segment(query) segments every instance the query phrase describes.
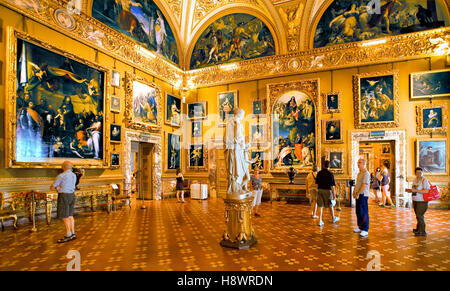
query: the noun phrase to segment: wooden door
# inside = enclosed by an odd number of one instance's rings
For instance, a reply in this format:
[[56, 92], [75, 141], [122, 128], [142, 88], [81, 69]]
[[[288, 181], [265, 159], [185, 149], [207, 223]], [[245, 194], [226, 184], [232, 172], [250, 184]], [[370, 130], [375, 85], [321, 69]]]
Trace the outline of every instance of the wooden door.
[[153, 182], [152, 184], [153, 176], [153, 145], [146, 143], [140, 143], [139, 156], [139, 172], [140, 176], [139, 183], [139, 189], [140, 193], [139, 198], [144, 197], [145, 200], [153, 200]]

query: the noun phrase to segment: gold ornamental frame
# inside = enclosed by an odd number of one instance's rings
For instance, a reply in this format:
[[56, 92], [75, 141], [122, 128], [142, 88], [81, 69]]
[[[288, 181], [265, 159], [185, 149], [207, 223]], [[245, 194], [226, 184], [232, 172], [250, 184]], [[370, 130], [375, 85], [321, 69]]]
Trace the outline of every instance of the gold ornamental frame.
[[[201, 143], [197, 144], [192, 144], [188, 146], [190, 147], [186, 149], [187, 165], [187, 169], [191, 171], [194, 170], [200, 171], [204, 171], [208, 170], [208, 152], [207, 145], [203, 144], [204, 143]], [[191, 145], [199, 146], [202, 145], [203, 147], [203, 166], [191, 166], [190, 163], [190, 155]]]
[[[346, 150], [343, 148], [325, 148], [325, 153], [324, 153], [327, 160], [330, 161], [330, 171], [337, 174], [344, 174], [347, 168], [346, 159]], [[340, 153], [341, 155], [341, 167], [337, 169], [335, 168], [331, 168], [331, 153]]]
[[[418, 135], [424, 135], [431, 134], [442, 135], [446, 136], [448, 128], [448, 109], [446, 103], [439, 104], [435, 104], [431, 103], [431, 104], [416, 105], [416, 127]], [[424, 128], [423, 125], [424, 120], [423, 111], [425, 109], [431, 109], [434, 108], [441, 108], [442, 112], [442, 127]]]
[[[344, 119], [342, 118], [330, 118], [326, 119], [322, 119], [322, 133], [323, 141], [321, 141], [325, 144], [337, 144], [344, 143], [344, 136], [345, 132], [344, 131], [344, 127], [343, 122], [344, 124]], [[336, 140], [327, 140], [326, 137], [326, 123], [330, 121], [339, 121], [340, 127], [340, 139]]]
[[[274, 167], [274, 160], [273, 127], [273, 107], [276, 101], [284, 94], [289, 91], [299, 91], [309, 96], [313, 102], [315, 107], [315, 161], [316, 165], [320, 161], [321, 143], [321, 116], [320, 87], [320, 79], [316, 79], [302, 80], [287, 82], [267, 84], [267, 109], [266, 111], [268, 115], [268, 131], [270, 152], [269, 155], [270, 159], [269, 164], [270, 173], [285, 173], [290, 166]], [[301, 173], [307, 173], [312, 170], [312, 166], [303, 168], [296, 166], [297, 171]]]
[[177, 132], [165, 132], [164, 137], [164, 141], [165, 147], [164, 145], [163, 161], [162, 159], [164, 173], [176, 173], [176, 169], [169, 169], [168, 166], [169, 156], [168, 149], [169, 151], [168, 145], [169, 147], [168, 138], [168, 134], [177, 135], [180, 137], [180, 148], [179, 152], [180, 156], [180, 171], [183, 167], [183, 157], [184, 159], [183, 152], [183, 141], [182, 139], [183, 135], [181, 134], [177, 134]]
[[435, 95], [420, 95], [416, 97], [415, 98], [414, 91], [414, 78], [417, 76], [421, 75], [438, 73], [445, 72], [449, 72], [450, 74], [450, 69], [443, 69], [441, 70], [423, 71], [419, 72], [415, 72], [410, 74], [410, 97], [411, 101], [415, 100], [426, 99], [430, 98], [431, 99], [436, 99], [441, 98], [441, 99], [450, 97], [450, 93]]
[[[267, 146], [268, 140], [268, 135], [267, 120], [266, 118], [254, 119], [254, 118], [249, 120], [249, 141], [252, 147], [263, 147]], [[261, 130], [262, 128], [261, 137], [261, 141], [259, 142], [254, 142], [252, 138], [252, 127], [254, 126], [259, 126]]]
[[449, 163], [450, 165], [449, 158], [449, 143], [447, 139], [448, 138], [422, 138], [420, 137], [416, 139], [416, 163], [416, 167], [420, 167], [420, 160], [419, 162], [420, 156], [420, 142], [423, 141], [436, 141], [434, 142], [440, 141], [444, 141], [445, 143], [446, 148], [445, 161], [446, 171], [443, 173], [434, 173], [426, 172], [424, 168], [423, 174], [425, 175], [436, 176], [446, 176], [448, 177], [450, 171], [449, 170]]
[[[167, 93], [169, 92], [165, 92], [164, 109], [164, 124], [168, 125], [172, 127], [182, 127], [183, 123], [183, 118], [184, 116], [182, 112], [183, 112], [183, 105], [182, 100], [178, 95]], [[180, 118], [180, 123], [178, 124], [172, 123], [168, 121], [167, 111], [167, 107], [168, 95], [170, 95], [180, 100], [180, 114], [179, 112]]]
[[[353, 84], [354, 106], [354, 123], [356, 129], [362, 129], [385, 128], [394, 128], [399, 127], [399, 74], [398, 70], [392, 70], [388, 71], [383, 71], [371, 73], [367, 73], [359, 74], [353, 76]], [[384, 76], [393, 75], [393, 105], [394, 121], [367, 122], [361, 122], [361, 96], [360, 91], [361, 89], [360, 82], [362, 78], [379, 77]]]
[[[340, 113], [341, 111], [341, 93], [340, 91], [338, 92], [330, 92], [322, 94], [323, 106], [323, 113], [326, 114]], [[336, 109], [329, 109], [328, 106], [328, 96], [330, 95], [337, 95], [338, 101], [338, 108]]]
[[[269, 159], [268, 160], [269, 155], [269, 151], [268, 148], [264, 147], [252, 147], [249, 152], [250, 156], [249, 157], [251, 161], [252, 153], [256, 152], [260, 152], [264, 155], [262, 160], [263, 164], [263, 168], [258, 170], [260, 170], [260, 173], [267, 173], [268, 169]], [[251, 168], [252, 165], [250, 165], [250, 171], [254, 171]]]
[[[112, 151], [110, 156], [111, 156], [110, 168], [117, 169], [117, 168], [121, 168], [122, 164], [121, 161], [122, 157], [121, 159], [121, 153], [117, 151]], [[112, 160], [112, 156], [116, 154], [117, 155], [119, 155], [119, 165], [113, 165]]]
[[[125, 95], [126, 105], [125, 112], [126, 126], [129, 128], [142, 131], [153, 132], [160, 132], [161, 128], [162, 107], [161, 100], [162, 102], [161, 93], [161, 87], [153, 82], [151, 82], [144, 78], [127, 72], [126, 75], [126, 91]], [[156, 100], [157, 104], [157, 123], [153, 125], [153, 124], [136, 121], [133, 115], [133, 110], [134, 106], [133, 101], [134, 93], [133, 82], [138, 82], [148, 86], [156, 90], [157, 92]]]
[[[5, 109], [5, 139], [6, 143], [5, 150], [5, 166], [8, 168], [60, 168], [62, 163], [66, 160], [72, 162], [74, 167], [87, 168], [100, 168], [102, 169], [109, 168], [110, 156], [110, 124], [109, 120], [110, 102], [110, 87], [111, 73], [108, 69], [88, 60], [79, 57], [57, 46], [51, 44], [39, 38], [18, 30], [12, 27], [8, 27], [7, 38], [6, 61], [7, 59], [5, 93], [6, 98]], [[17, 47], [18, 39], [19, 39], [44, 49], [75, 61], [100, 71], [104, 73], [104, 83], [103, 110], [104, 114], [102, 143], [103, 142], [103, 156], [102, 160], [90, 159], [58, 158], [47, 158], [39, 162], [20, 162], [16, 160], [16, 121], [17, 79]]]
[[222, 120], [220, 113], [220, 108], [221, 104], [220, 103], [220, 99], [221, 95], [230, 94], [228, 93], [233, 93], [234, 97], [234, 106], [233, 110], [237, 108], [239, 108], [239, 99], [238, 90], [229, 90], [231, 91], [227, 91], [219, 92], [217, 94], [217, 123], [219, 127], [224, 127], [226, 124], [226, 116], [224, 120]]

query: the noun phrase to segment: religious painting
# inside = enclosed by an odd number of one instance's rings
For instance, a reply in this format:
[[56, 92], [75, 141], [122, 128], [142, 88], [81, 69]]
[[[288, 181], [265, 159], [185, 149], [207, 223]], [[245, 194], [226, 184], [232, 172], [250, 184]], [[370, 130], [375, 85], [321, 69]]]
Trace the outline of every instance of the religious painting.
[[113, 70], [112, 72], [111, 81], [111, 85], [118, 88], [120, 87], [120, 72], [116, 71]]
[[110, 141], [112, 142], [116, 142], [120, 143], [121, 141], [121, 125], [111, 124], [110, 127]]
[[312, 44], [314, 48], [359, 41], [363, 41], [432, 29], [450, 25], [447, 13], [441, 13], [448, 10], [447, 6], [443, 0], [433, 0], [429, 1], [419, 0], [385, 0], [379, 1], [365, 0], [359, 1], [335, 0], [328, 7], [322, 15], [317, 25], [315, 33], [312, 40]]
[[323, 140], [324, 143], [343, 143], [344, 134], [343, 119], [324, 119], [326, 120], [322, 120], [322, 124]]
[[274, 39], [271, 32], [265, 23], [256, 17], [248, 14], [237, 13], [224, 16], [211, 24], [204, 30], [198, 39], [191, 55], [190, 66], [190, 70], [211, 66], [235, 62], [262, 57], [274, 55], [276, 51]]
[[330, 161], [330, 171], [334, 173], [344, 173], [346, 164], [345, 161], [345, 149], [337, 148], [329, 148], [325, 149], [325, 156], [328, 161]]
[[416, 144], [416, 166], [422, 168], [424, 174], [433, 175], [448, 175], [448, 156], [447, 139], [445, 138], [434, 139], [428, 138], [418, 138]]
[[388, 71], [384, 72], [360, 74], [353, 76], [355, 116], [355, 128], [379, 128], [398, 127], [399, 123], [399, 100], [398, 71]]
[[166, 118], [165, 123], [169, 125], [177, 127], [181, 126], [181, 121], [182, 117], [181, 112], [181, 99], [170, 94], [166, 93]]
[[447, 113], [447, 104], [444, 103], [440, 104], [428, 104], [420, 105], [416, 106], [417, 116], [417, 133], [422, 135], [427, 134], [447, 135], [448, 126], [447, 123], [448, 116]]
[[111, 155], [111, 167], [118, 168], [116, 167], [120, 167], [120, 154], [118, 153], [113, 152]]
[[188, 118], [193, 119], [205, 119], [207, 116], [207, 102], [205, 101], [201, 101], [203, 102], [197, 102], [189, 104], [188, 105]]
[[133, 39], [136, 43], [178, 65], [179, 59], [177, 44], [174, 34], [165, 17], [154, 1], [148, 0], [123, 0], [119, 1], [113, 0], [93, 0], [92, 9], [92, 16], [101, 22], [129, 38]]
[[252, 146], [255, 146], [266, 145], [268, 140], [267, 137], [267, 123], [262, 120], [258, 121], [260, 122], [252, 121], [251, 121], [249, 125], [250, 135], [250, 142]]
[[181, 135], [176, 134], [172, 133], [166, 133], [166, 142], [167, 146], [166, 153], [165, 152], [166, 157], [164, 161], [165, 166], [165, 170], [171, 172], [178, 170], [176, 169], [181, 169]]
[[268, 85], [268, 111], [270, 119], [268, 123], [271, 127], [271, 136], [272, 150], [270, 163], [272, 172], [282, 172], [291, 167], [297, 168], [299, 172], [309, 172], [320, 156], [317, 152], [320, 145], [320, 123], [318, 122], [320, 109], [319, 104], [318, 79], [298, 81]]
[[222, 92], [218, 93], [218, 107], [219, 121], [219, 125], [221, 126], [225, 125], [226, 121], [226, 119], [232, 115], [235, 108], [238, 108], [238, 92], [239, 91], [235, 90], [234, 91]]
[[266, 100], [256, 100], [252, 101], [252, 114], [256, 116], [266, 114]]
[[111, 96], [111, 100], [110, 111], [116, 113], [120, 113], [121, 106], [120, 97], [115, 96]]
[[157, 130], [160, 128], [161, 120], [161, 91], [159, 86], [140, 77], [127, 73], [126, 76], [126, 119], [128, 127], [139, 130]]
[[341, 93], [339, 92], [331, 92], [329, 93], [323, 94], [324, 113], [337, 113], [341, 112]]
[[189, 168], [192, 169], [206, 169], [207, 160], [207, 154], [205, 146], [202, 144], [192, 144], [194, 145], [190, 145], [188, 152], [189, 160]]
[[109, 77], [108, 71], [100, 66], [84, 60], [41, 41], [27, 34], [16, 31], [10, 29], [10, 48], [8, 52], [9, 68], [7, 72], [7, 93], [6, 108], [8, 167], [59, 167], [63, 160], [69, 160], [75, 165], [90, 168], [102, 168], [109, 165], [109, 132], [107, 132], [108, 114], [104, 114], [105, 110], [109, 110], [109, 103], [106, 83]]
[[445, 69], [447, 70], [429, 71], [413, 73], [410, 75], [411, 95], [411, 99], [428, 98], [450, 97], [450, 69]]
[[192, 124], [192, 137], [202, 137], [202, 122], [200, 121], [193, 121]]
[[266, 169], [265, 152], [259, 149], [255, 149], [251, 151], [251, 155], [250, 160], [252, 161], [251, 165], [251, 169], [253, 170], [257, 168], [258, 169], [261, 171], [265, 171]]

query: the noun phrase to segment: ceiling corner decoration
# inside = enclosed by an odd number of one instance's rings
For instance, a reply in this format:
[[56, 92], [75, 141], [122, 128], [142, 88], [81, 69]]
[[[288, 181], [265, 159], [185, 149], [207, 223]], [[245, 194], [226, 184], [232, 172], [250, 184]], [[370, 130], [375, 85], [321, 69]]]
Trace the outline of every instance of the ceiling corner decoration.
[[311, 36], [311, 48], [317, 48], [332, 45], [368, 40], [427, 30], [442, 27], [449, 26], [448, 7], [444, 0], [381, 0], [379, 6], [369, 7], [370, 0], [351, 1], [345, 0], [337, 0], [325, 2], [317, 13], [322, 13], [320, 17], [316, 17], [317, 23], [312, 23], [311, 26], [314, 30]]
[[194, 48], [191, 55], [189, 64], [191, 70], [217, 65], [274, 55], [276, 52], [276, 44], [272, 33], [267, 25], [257, 17], [249, 14], [241, 13], [232, 13], [224, 16], [214, 21], [204, 30], [196, 41]]
[[295, 2], [290, 1], [286, 4], [278, 5], [277, 9], [282, 21], [285, 26], [287, 33], [287, 46], [289, 52], [294, 52], [299, 50], [299, 39], [302, 17], [304, 12], [305, 4], [303, 1]]
[[[131, 38], [136, 42], [145, 48], [156, 53], [179, 66], [180, 62], [177, 42], [171, 27], [164, 14], [154, 1], [140, 0], [94, 0], [92, 6], [92, 16], [96, 19], [122, 34]], [[169, 4], [171, 8], [178, 6], [179, 10], [175, 9], [181, 13], [180, 3], [175, 3], [182, 1], [168, 0]]]

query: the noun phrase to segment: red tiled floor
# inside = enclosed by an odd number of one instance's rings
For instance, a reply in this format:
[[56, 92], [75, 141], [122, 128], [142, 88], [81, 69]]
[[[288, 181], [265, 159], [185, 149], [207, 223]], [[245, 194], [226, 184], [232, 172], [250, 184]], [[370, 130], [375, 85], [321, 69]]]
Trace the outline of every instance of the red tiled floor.
[[212, 199], [207, 201], [190, 201], [185, 204], [179, 204], [174, 200], [155, 201], [147, 202], [147, 210], [139, 209], [140, 201], [131, 209], [124, 207], [116, 213], [108, 214], [102, 211], [84, 213], [76, 216], [77, 240], [61, 245], [56, 244], [56, 240], [63, 234], [63, 224], [55, 219], [49, 228], [40, 219], [37, 233], [28, 233], [29, 225], [20, 225], [18, 231], [8, 230], [0, 234], [1, 251], [0, 256], [0, 270], [65, 270], [69, 259], [65, 256], [70, 249], [80, 251], [82, 270], [230, 270], [332, 270], [366, 270], [370, 260], [367, 256], [369, 251], [380, 252], [381, 270], [450, 270], [450, 226], [449, 211], [431, 210], [426, 213], [428, 237], [414, 237], [411, 230], [416, 224], [413, 211], [409, 209], [388, 209], [370, 205], [370, 234], [368, 238], [361, 238], [352, 232], [356, 220], [353, 209], [345, 208], [339, 213], [341, 221], [334, 225], [329, 222], [329, 213], [325, 213], [325, 225], [322, 229], [316, 225], [318, 221], [310, 219], [309, 206], [284, 202], [262, 203], [261, 208], [262, 217], [253, 219], [258, 244], [247, 250], [224, 249], [219, 244], [224, 228], [224, 207], [222, 199]]

